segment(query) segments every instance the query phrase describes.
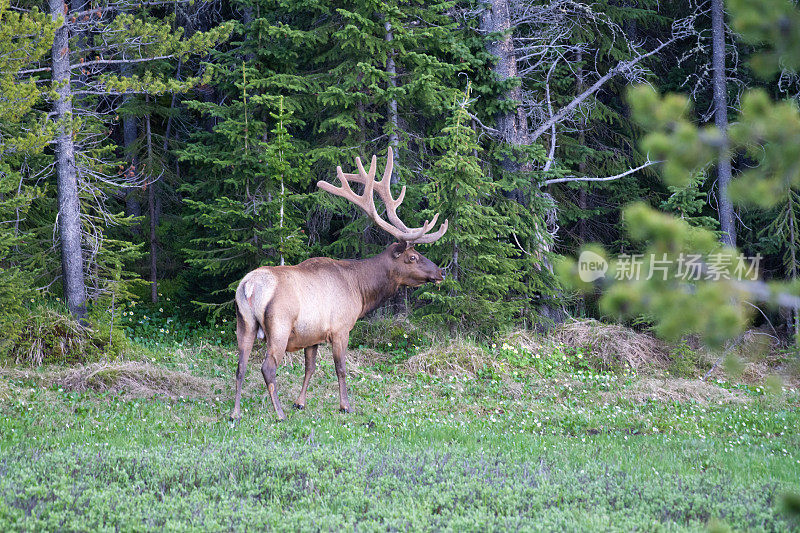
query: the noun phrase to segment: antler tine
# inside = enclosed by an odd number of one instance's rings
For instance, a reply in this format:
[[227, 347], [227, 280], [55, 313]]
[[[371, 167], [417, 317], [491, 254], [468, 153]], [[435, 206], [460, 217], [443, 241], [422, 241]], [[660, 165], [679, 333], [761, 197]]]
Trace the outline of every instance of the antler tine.
[[[360, 195], [354, 192], [349, 184], [349, 175], [344, 173], [341, 169], [341, 167], [337, 167], [337, 175], [341, 183], [341, 187], [337, 187], [325, 181], [319, 180], [316, 186], [329, 193], [344, 198], [355, 205], [362, 209], [368, 216], [372, 220], [385, 231], [399, 240], [404, 240], [421, 236], [423, 232], [421, 231], [405, 232], [384, 220], [378, 215], [375, 207], [373, 194], [374, 180], [368, 179], [364, 180], [365, 188], [364, 193]], [[362, 178], [369, 177], [367, 173], [363, 171], [363, 167], [358, 159], [357, 164], [361, 173]], [[374, 160], [371, 166], [371, 173], [374, 175], [376, 164]]]
[[[441, 238], [446, 232], [448, 228], [449, 222], [447, 218], [442, 224], [437, 232], [433, 233], [426, 234], [417, 239], [413, 244], [425, 244], [434, 242]], [[433, 224], [430, 225], [433, 226]]]
[[366, 185], [375, 182], [374, 177], [376, 172], [377, 164], [377, 158], [374, 154], [371, 160], [369, 173], [365, 171], [362, 163], [360, 157], [356, 156], [356, 163], [359, 173], [362, 182]]
[[412, 232], [403, 222], [396, 213], [396, 209], [403, 201], [407, 188], [403, 186], [397, 199], [393, 199], [391, 191], [391, 179], [393, 167], [393, 148], [389, 146], [387, 152], [387, 161], [383, 177], [380, 182], [376, 182], [376, 190], [384, 203], [390, 223], [406, 232]]
[[379, 218], [377, 215], [377, 210], [375, 206], [373, 192], [375, 183], [374, 180], [374, 176], [376, 169], [376, 157], [373, 155], [370, 166], [370, 170], [368, 174], [364, 170], [360, 157], [356, 157], [356, 162], [360, 177], [362, 178], [364, 186], [364, 190], [361, 196], [363, 203], [365, 207], [363, 207], [370, 217], [374, 219]]
[[[396, 210], [405, 197], [406, 187], [403, 187], [397, 199], [393, 198], [391, 192], [391, 177], [393, 166], [393, 152], [390, 146], [387, 155], [387, 162], [383, 177], [378, 183], [374, 179], [377, 167], [377, 157], [373, 155], [370, 166], [369, 172], [365, 171], [360, 157], [356, 157], [357, 174], [344, 173], [339, 165], [337, 168], [337, 175], [341, 183], [339, 188], [325, 181], [318, 181], [317, 186], [327, 192], [344, 198], [362, 209], [378, 226], [397, 239], [411, 244], [422, 243], [430, 243], [440, 238], [447, 231], [448, 223], [447, 219], [436, 233], [426, 235], [435, 225], [438, 218], [437, 213], [430, 222], [426, 220], [424, 225], [419, 228], [409, 229], [396, 214]], [[379, 216], [375, 207], [374, 194], [376, 190], [384, 203], [389, 220], [388, 222]], [[360, 195], [355, 193], [349, 185], [349, 179], [364, 184], [364, 192]]]
[[391, 181], [392, 172], [393, 170], [393, 150], [390, 145], [387, 150], [387, 160], [382, 181], [382, 182], [387, 180]]

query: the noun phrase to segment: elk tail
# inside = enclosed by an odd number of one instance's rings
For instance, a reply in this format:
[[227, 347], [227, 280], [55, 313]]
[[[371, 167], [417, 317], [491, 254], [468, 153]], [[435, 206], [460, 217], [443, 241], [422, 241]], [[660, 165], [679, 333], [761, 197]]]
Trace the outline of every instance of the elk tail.
[[237, 288], [235, 300], [237, 309], [237, 316], [245, 324], [247, 331], [257, 327], [257, 335], [259, 339], [265, 338], [265, 314], [274, 294], [276, 283], [274, 276], [266, 271], [253, 271], [244, 277]]

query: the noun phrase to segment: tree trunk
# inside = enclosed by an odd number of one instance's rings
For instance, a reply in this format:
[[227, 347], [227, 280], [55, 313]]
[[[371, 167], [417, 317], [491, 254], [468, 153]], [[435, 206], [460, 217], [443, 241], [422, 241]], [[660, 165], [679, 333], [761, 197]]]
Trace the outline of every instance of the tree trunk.
[[[795, 233], [796, 226], [794, 200], [795, 200], [794, 193], [791, 189], [789, 193], [788, 211], [790, 239], [788, 244], [789, 248], [791, 265], [790, 276], [793, 284], [797, 282], [797, 267], [796, 240], [797, 236]], [[791, 308], [790, 317], [794, 340], [796, 346], [800, 346], [800, 316], [798, 307]]]
[[[495, 74], [499, 82], [518, 77], [517, 62], [511, 31], [510, 6], [508, 0], [491, 0], [481, 14], [480, 27], [483, 32], [488, 33], [503, 34], [496, 40], [487, 42], [487, 51], [498, 58], [495, 69]], [[521, 105], [517, 105], [514, 109], [498, 116], [497, 125], [504, 141], [513, 147], [528, 146], [532, 141], [525, 112]], [[564, 309], [557, 305], [542, 304], [539, 313], [557, 323], [564, 321]], [[507, 157], [502, 163], [504, 170], [511, 172], [527, 171], [531, 169], [529, 163], [523, 166]], [[522, 88], [518, 83], [503, 95], [503, 100], [522, 101]], [[520, 203], [524, 203], [524, 196], [521, 190], [505, 191], [506, 196]], [[538, 188], [532, 183], [532, 194], [541, 194]], [[552, 265], [545, 259], [543, 265], [552, 272]], [[542, 248], [547, 248], [547, 244], [541, 243]]]
[[158, 299], [157, 286], [158, 281], [157, 274], [157, 251], [156, 230], [157, 224], [156, 201], [156, 192], [157, 180], [152, 178], [152, 174], [154, 170], [152, 144], [151, 125], [150, 114], [148, 113], [145, 118], [147, 150], [148, 160], [148, 172], [151, 176], [147, 187], [148, 193], [148, 206], [150, 222], [150, 270], [151, 292], [151, 299], [152, 303], [157, 303]]
[[732, 247], [736, 247], [736, 233], [733, 208], [728, 193], [728, 187], [732, 174], [730, 156], [728, 152], [728, 146], [727, 133], [728, 129], [726, 77], [725, 66], [725, 42], [724, 9], [723, 0], [712, 0], [712, 28], [713, 50], [712, 60], [713, 72], [713, 93], [715, 117], [715, 124], [724, 138], [719, 150], [718, 169], [718, 195], [720, 228], [723, 233], [722, 242]]
[[[388, 106], [388, 116], [390, 124], [389, 140], [389, 144], [397, 155], [398, 152], [399, 141], [398, 130], [398, 126], [399, 122], [397, 100], [393, 96], [389, 99]], [[394, 90], [397, 85], [395, 58], [395, 52], [392, 48], [387, 55], [386, 70], [389, 77], [389, 87]], [[393, 38], [391, 23], [387, 21], [385, 24], [385, 38], [387, 42], [391, 42]], [[390, 180], [393, 185], [397, 182], [397, 174], [394, 168]]]
[[[55, 117], [59, 122], [59, 129], [55, 141], [58, 200], [59, 211], [57, 220], [61, 245], [61, 258], [64, 287], [64, 296], [70, 312], [80, 319], [86, 315], [86, 292], [83, 265], [80, 210], [77, 175], [75, 163], [75, 150], [73, 137], [71, 80], [70, 71], [69, 28], [65, 24], [56, 30], [52, 50], [52, 78], [57, 96], [54, 102]], [[66, 16], [64, 0], [49, 0], [50, 13], [54, 21]]]
[[[495, 68], [495, 76], [501, 82], [518, 76], [517, 64], [511, 31], [510, 9], [508, 0], [491, 0], [482, 13], [480, 23], [481, 30], [487, 33], [503, 33], [498, 39], [487, 42], [487, 49], [489, 53], [497, 57], [497, 64]], [[497, 127], [504, 141], [513, 147], [531, 144], [527, 121], [523, 108], [518, 105], [513, 109], [497, 116]], [[506, 91], [501, 99], [522, 102], [522, 91], [520, 85], [516, 85]], [[524, 168], [510, 157], [505, 157], [501, 165], [506, 172], [516, 172], [530, 169]], [[524, 196], [521, 190], [504, 191], [504, 195], [520, 203], [524, 203]]]
[[[579, 245], [584, 245], [587, 240], [587, 225], [586, 221], [587, 197], [587, 190], [588, 184], [579, 184], [579, 195], [578, 202], [581, 213], [581, 217], [578, 223], [578, 235]], [[582, 51], [579, 50], [576, 58], [577, 62], [576, 75], [576, 92], [579, 96], [584, 90], [584, 82], [582, 60]], [[578, 140], [579, 149], [585, 146], [586, 142], [585, 129], [586, 125], [581, 122]], [[578, 169], [580, 177], [586, 176], [586, 161], [585, 155], [580, 158]]]
[[[481, 30], [487, 33], [503, 33], [498, 40], [489, 42], [486, 47], [490, 53], [498, 58], [495, 72], [498, 80], [502, 81], [517, 77], [517, 62], [510, 29], [511, 25], [509, 6], [508, 0], [491, 0], [488, 7], [482, 12], [480, 24]], [[501, 133], [505, 141], [513, 145], [529, 145], [529, 135], [527, 119], [521, 106], [517, 106], [514, 111], [507, 112], [498, 116], [498, 129]], [[522, 101], [522, 90], [520, 85], [515, 85], [502, 96], [504, 100]]]
[[[135, 145], [138, 135], [137, 120], [135, 116], [126, 115], [123, 119], [123, 141], [125, 152], [131, 159], [131, 164], [134, 180], [139, 171], [138, 158], [133, 147]], [[125, 214], [128, 216], [141, 217], [141, 208], [136, 187], [128, 187], [125, 194]], [[130, 227], [135, 234], [141, 233], [140, 225], [137, 223]], [[122, 99], [127, 103], [131, 96], [127, 95]]]
[[[254, 10], [251, 5], [243, 6], [242, 19], [242, 23], [248, 31], [255, 18]], [[254, 52], [248, 52], [245, 56], [245, 63], [251, 63], [254, 58]]]

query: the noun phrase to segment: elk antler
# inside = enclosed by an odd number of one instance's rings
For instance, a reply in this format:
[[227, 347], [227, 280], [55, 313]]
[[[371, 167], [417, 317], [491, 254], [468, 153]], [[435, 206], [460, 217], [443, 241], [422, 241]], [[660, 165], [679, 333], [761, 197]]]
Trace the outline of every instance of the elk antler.
[[[396, 200], [392, 196], [390, 188], [393, 165], [393, 152], [391, 147], [388, 147], [387, 161], [383, 177], [380, 182], [375, 181], [376, 166], [377, 158], [373, 155], [368, 173], [364, 170], [360, 157], [356, 157], [356, 162], [358, 174], [343, 173], [341, 166], [337, 166], [337, 175], [341, 183], [341, 187], [337, 187], [325, 181], [318, 181], [317, 186], [327, 192], [344, 198], [359, 207], [381, 228], [399, 240], [411, 244], [433, 243], [444, 235], [448, 227], [448, 220], [444, 221], [435, 233], [427, 234], [434, 227], [439, 215], [438, 212], [430, 222], [426, 220], [422, 227], [410, 229], [400, 220], [396, 213], [396, 209], [403, 201], [406, 189], [404, 185]], [[377, 191], [386, 208], [388, 222], [378, 215], [374, 201], [374, 191]], [[360, 195], [356, 194], [349, 185], [350, 180], [364, 185], [364, 192]]]

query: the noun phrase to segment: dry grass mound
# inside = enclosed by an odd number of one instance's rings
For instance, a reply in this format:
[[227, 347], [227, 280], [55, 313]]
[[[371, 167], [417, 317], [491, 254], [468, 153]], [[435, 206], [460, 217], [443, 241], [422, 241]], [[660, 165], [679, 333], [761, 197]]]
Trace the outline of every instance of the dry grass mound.
[[461, 338], [455, 338], [446, 344], [436, 344], [410, 357], [405, 363], [406, 369], [412, 372], [421, 372], [440, 376], [451, 375], [474, 375], [480, 371], [485, 370], [502, 371], [502, 366], [485, 352], [481, 347]]
[[583, 349], [598, 359], [609, 368], [616, 368], [627, 367], [637, 370], [641, 368], [656, 369], [664, 369], [670, 364], [669, 349], [665, 344], [649, 334], [641, 333], [620, 325], [605, 324], [594, 320], [575, 320], [559, 326], [552, 334], [552, 339], [565, 345]]
[[112, 391], [139, 397], [161, 395], [173, 398], [182, 397], [208, 397], [212, 395], [216, 382], [186, 373], [159, 368], [146, 363], [136, 362], [124, 363], [99, 363], [71, 370], [61, 381], [61, 385], [72, 390], [83, 390]]
[[37, 372], [15, 369], [0, 369], [0, 375], [13, 379], [37, 380], [44, 386], [56, 386], [73, 391], [93, 390], [98, 392], [111, 391], [129, 397], [144, 397], [163, 396], [171, 398], [201, 398], [213, 396], [216, 390], [224, 387], [221, 381], [197, 377], [185, 372], [172, 371], [141, 362], [125, 362], [117, 363], [102, 362], [53, 372]]
[[624, 397], [631, 400], [640, 401], [651, 400], [663, 402], [687, 402], [692, 401], [703, 404], [716, 403], [745, 403], [750, 401], [748, 397], [740, 391], [731, 391], [707, 382], [692, 379], [676, 378], [661, 379], [651, 378], [645, 378], [637, 382], [623, 393]]
[[[745, 331], [730, 350], [719, 353], [703, 352], [707, 361], [713, 365], [705, 377], [710, 380], [719, 379], [733, 379], [739, 382], [754, 385], [763, 385], [771, 381], [778, 381], [784, 386], [794, 389], [800, 388], [800, 368], [797, 357], [786, 351], [786, 339], [782, 339], [770, 328], [762, 326]], [[730, 355], [736, 361], [729, 367], [725, 358]]]

